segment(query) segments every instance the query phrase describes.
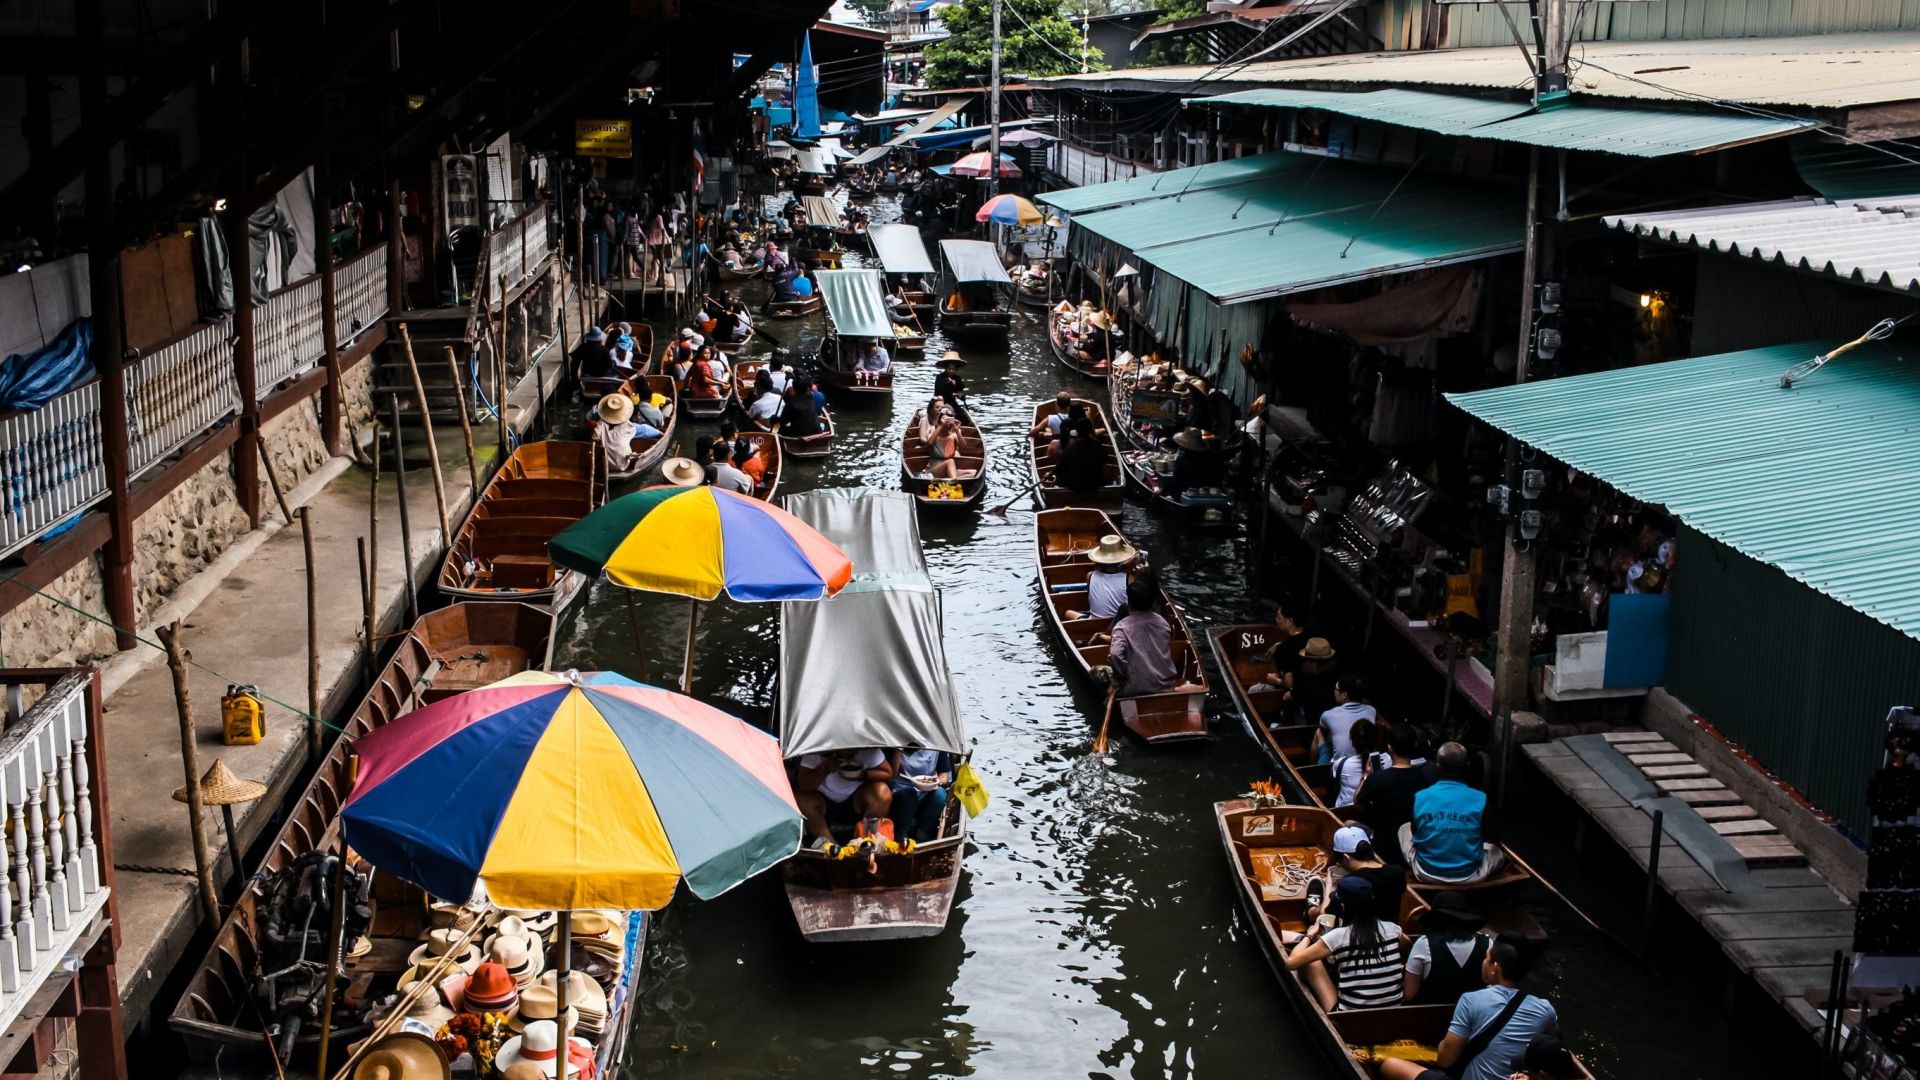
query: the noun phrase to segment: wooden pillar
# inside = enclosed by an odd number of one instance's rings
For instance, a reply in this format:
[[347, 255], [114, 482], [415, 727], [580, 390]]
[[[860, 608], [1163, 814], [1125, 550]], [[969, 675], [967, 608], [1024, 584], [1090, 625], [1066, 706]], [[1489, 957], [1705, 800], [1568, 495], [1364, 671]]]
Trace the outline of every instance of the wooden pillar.
[[327, 378], [321, 394], [321, 424], [323, 439], [330, 455], [339, 456], [346, 452], [343, 434], [343, 397], [341, 360], [339, 352], [335, 263], [331, 239], [331, 184], [327, 155], [323, 152], [314, 167], [312, 200], [315, 242], [315, 268], [320, 277], [323, 357]]
[[233, 279], [236, 383], [240, 399], [237, 441], [233, 450], [236, 488], [242, 507], [252, 526], [257, 527], [262, 521], [260, 462], [260, 425], [254, 331], [255, 315], [249, 219], [252, 207], [230, 203], [229, 217], [226, 223]]
[[117, 981], [113, 940], [110, 932], [103, 934], [89, 951], [76, 978], [79, 1003], [78, 1015], [76, 1019], [79, 1075], [82, 1080], [125, 1080], [129, 1076], [125, 1049], [126, 1035]]
[[390, 202], [387, 229], [387, 277], [389, 297], [389, 314], [396, 317], [406, 310], [406, 285], [404, 275], [404, 232], [403, 223], [404, 205], [403, 190], [396, 177], [390, 183]]
[[[131, 477], [124, 330], [121, 299], [119, 250], [114, 238], [114, 197], [110, 156], [104, 146], [88, 162], [84, 179], [89, 236], [88, 269], [93, 333], [92, 358], [100, 377], [102, 456], [108, 495], [106, 510], [112, 525], [112, 534], [102, 554], [106, 612], [115, 629], [116, 647], [122, 651], [135, 649], [138, 618], [133, 581], [134, 521], [130, 489]], [[83, 116], [92, 119], [107, 104], [104, 51], [89, 50], [93, 55], [82, 86]], [[104, 4], [90, 4], [81, 19], [83, 38], [98, 37], [99, 29], [90, 16], [104, 17]]]

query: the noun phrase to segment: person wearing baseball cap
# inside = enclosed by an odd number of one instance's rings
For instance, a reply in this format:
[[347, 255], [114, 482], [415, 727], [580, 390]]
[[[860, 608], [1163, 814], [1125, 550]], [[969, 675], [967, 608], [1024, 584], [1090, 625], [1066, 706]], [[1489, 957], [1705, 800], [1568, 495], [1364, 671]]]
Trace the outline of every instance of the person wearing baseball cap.
[[1316, 890], [1317, 881], [1309, 884], [1307, 913], [1310, 920], [1326, 912], [1345, 919], [1340, 905], [1337, 882], [1350, 876], [1366, 880], [1371, 888], [1377, 910], [1383, 917], [1397, 920], [1406, 890], [1406, 874], [1403, 868], [1385, 861], [1376, 854], [1370, 833], [1363, 825], [1349, 824], [1336, 830], [1331, 844], [1335, 862], [1328, 873], [1336, 885], [1332, 902], [1323, 904], [1324, 886]]

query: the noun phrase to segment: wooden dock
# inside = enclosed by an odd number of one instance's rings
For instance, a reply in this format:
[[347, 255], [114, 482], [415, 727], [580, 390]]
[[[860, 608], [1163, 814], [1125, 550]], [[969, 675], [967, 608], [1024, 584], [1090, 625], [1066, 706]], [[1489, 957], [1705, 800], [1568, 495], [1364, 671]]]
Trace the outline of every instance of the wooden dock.
[[[1820, 1032], [1823, 1020], [1818, 1010], [1828, 995], [1833, 953], [1851, 953], [1855, 907], [1800, 858], [1787, 856], [1779, 841], [1763, 839], [1772, 829], [1717, 783], [1688, 771], [1701, 768], [1688, 760], [1642, 766], [1659, 785], [1659, 795], [1686, 801], [1742, 854], [1746, 864], [1737, 891], [1730, 891], [1668, 834], [1661, 847], [1658, 877], [1661, 888], [1716, 941], [1735, 971], [1748, 978], [1812, 1034]], [[1524, 746], [1526, 757], [1595, 822], [1645, 871], [1652, 844], [1652, 816], [1629, 800], [1563, 740]]]

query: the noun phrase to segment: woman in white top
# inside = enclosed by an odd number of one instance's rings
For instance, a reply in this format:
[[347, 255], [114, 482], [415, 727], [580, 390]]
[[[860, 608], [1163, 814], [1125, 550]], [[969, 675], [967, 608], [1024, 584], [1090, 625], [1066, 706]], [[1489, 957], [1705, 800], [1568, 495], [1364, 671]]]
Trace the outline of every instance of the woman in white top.
[[1377, 917], [1372, 883], [1355, 873], [1338, 879], [1335, 890], [1343, 924], [1322, 930], [1320, 922], [1288, 950], [1285, 966], [1290, 970], [1305, 970], [1304, 977], [1325, 1011], [1396, 1006], [1402, 1002], [1403, 959], [1409, 943], [1397, 923]]
[[1346, 807], [1352, 806], [1361, 786], [1376, 768], [1391, 767], [1390, 755], [1374, 751], [1380, 727], [1372, 720], [1362, 718], [1355, 721], [1347, 732], [1351, 752], [1334, 758], [1332, 762], [1332, 775], [1337, 787], [1333, 806]]

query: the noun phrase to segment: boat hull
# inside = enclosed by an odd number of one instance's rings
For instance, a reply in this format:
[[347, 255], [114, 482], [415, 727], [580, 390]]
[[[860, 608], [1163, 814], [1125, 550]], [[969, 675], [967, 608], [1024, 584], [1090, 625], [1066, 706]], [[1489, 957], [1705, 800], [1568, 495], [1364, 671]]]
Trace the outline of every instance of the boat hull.
[[864, 859], [839, 860], [804, 851], [782, 865], [785, 890], [799, 930], [805, 940], [821, 943], [895, 940], [930, 937], [945, 931], [959, 880], [964, 844], [964, 817], [961, 813], [962, 832], [906, 854], [878, 856], [871, 874]]
[[782, 319], [798, 318], [817, 313], [824, 309], [824, 299], [816, 295], [804, 299], [791, 301], [770, 301], [767, 306], [767, 313], [770, 317]]
[[[1096, 436], [1103, 441], [1104, 466], [1108, 474], [1108, 483], [1096, 491], [1082, 492], [1048, 484], [1054, 466], [1044, 462], [1042, 456], [1051, 441], [1050, 436], [1028, 436], [1030, 445], [1029, 458], [1031, 477], [1037, 485], [1036, 492], [1043, 508], [1085, 507], [1106, 510], [1118, 509], [1124, 504], [1126, 488], [1118, 447], [1104, 411], [1096, 401], [1076, 399], [1086, 410], [1096, 427]], [[1053, 403], [1043, 402], [1035, 406], [1032, 422], [1035, 426]]]

